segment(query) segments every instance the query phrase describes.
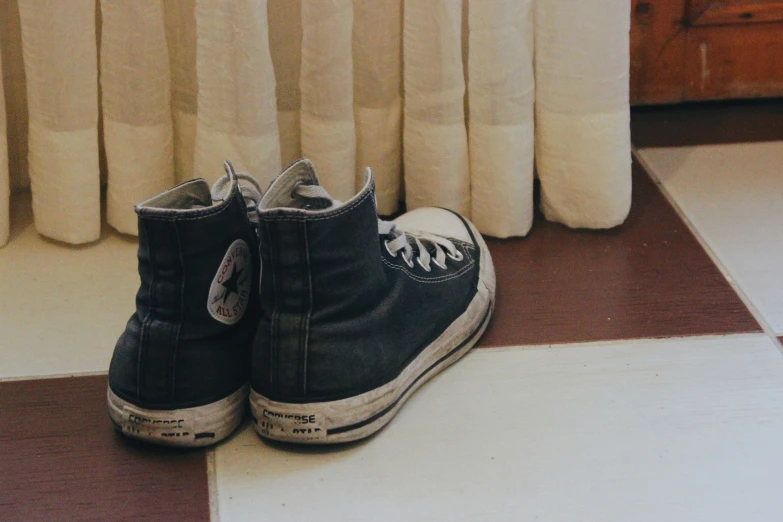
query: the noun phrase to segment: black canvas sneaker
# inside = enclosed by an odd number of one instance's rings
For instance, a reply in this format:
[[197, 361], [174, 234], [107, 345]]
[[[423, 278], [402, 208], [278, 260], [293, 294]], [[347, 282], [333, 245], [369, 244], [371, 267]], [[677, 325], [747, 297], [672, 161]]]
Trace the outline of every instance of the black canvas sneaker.
[[259, 267], [255, 207], [261, 196], [255, 181], [247, 176], [236, 174], [226, 162], [226, 175], [216, 182], [212, 191], [203, 179], [189, 181], [137, 205], [139, 236], [139, 269], [141, 284], [136, 299], [136, 308], [115, 348], [109, 371], [108, 405], [111, 421], [127, 436], [159, 444], [193, 447], [212, 444], [228, 436], [240, 424], [246, 410], [251, 346], [258, 318], [258, 289]]
[[487, 246], [473, 224], [448, 210], [429, 208], [412, 211], [391, 222], [378, 221], [370, 169], [363, 188], [347, 202], [334, 201], [319, 184], [311, 162], [301, 159], [277, 178], [261, 200], [258, 211], [262, 266], [261, 317], [253, 349], [251, 384], [251, 408], [258, 434], [271, 439], [303, 443], [337, 443], [364, 438], [382, 428], [421, 385], [464, 355], [483, 334], [494, 308], [495, 273]]

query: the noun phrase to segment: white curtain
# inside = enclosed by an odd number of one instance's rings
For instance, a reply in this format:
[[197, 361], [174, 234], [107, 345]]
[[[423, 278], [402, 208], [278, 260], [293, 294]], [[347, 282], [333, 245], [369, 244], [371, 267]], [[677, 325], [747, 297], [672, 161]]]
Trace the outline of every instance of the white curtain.
[[535, 20], [536, 60], [536, 156], [542, 191], [542, 209], [547, 219], [575, 227], [607, 228], [622, 222], [629, 211], [631, 200], [629, 102], [628, 90], [630, 10], [628, 0], [606, 0], [599, 2], [564, 0], [538, 0]]
[[376, 174], [376, 193], [379, 212], [386, 214], [394, 213], [398, 207], [401, 193], [402, 135], [402, 2], [398, 0], [354, 0], [353, 53], [354, 75], [353, 81], [357, 152], [356, 161], [358, 184], [363, 182], [364, 165], [372, 165]]
[[269, 38], [274, 44], [271, 49], [276, 85], [278, 127], [280, 139], [282, 164], [289, 165], [301, 157], [301, 143], [300, 120], [301, 96], [299, 84], [302, 55], [302, 37], [301, 0], [268, 0]]
[[196, 72], [196, 43], [195, 0], [164, 1], [166, 28], [169, 58], [171, 66], [170, 74], [171, 80], [171, 105], [173, 129], [175, 172], [177, 183], [190, 179], [194, 173], [195, 142], [197, 121], [197, 96], [198, 88]]
[[[471, 186], [471, 214], [478, 228], [502, 237], [527, 234], [533, 222], [534, 132], [534, 104], [535, 96], [533, 62], [533, 23], [532, 0], [485, 0], [479, 9], [471, 7], [469, 14], [469, 90], [470, 112], [469, 139]], [[507, 49], [516, 49], [510, 54]]]
[[58, 2], [50, 0], [20, 0], [19, 5], [21, 24], [29, 124], [28, 137], [28, 164], [36, 228], [43, 235], [69, 243], [82, 243], [94, 241], [100, 237], [100, 189], [98, 135], [98, 72], [94, 0], [70, 0], [66, 9]]
[[102, 19], [102, 34], [100, 62], [104, 141], [108, 165], [107, 204], [107, 219], [109, 224], [121, 232], [129, 234], [135, 233], [137, 227], [134, 204], [171, 186], [174, 182], [174, 149], [171, 106], [171, 80], [162, 4], [159, 0], [102, 0], [100, 4]]
[[470, 211], [470, 183], [467, 136], [464, 107], [465, 83], [462, 54], [462, 0], [406, 0], [404, 7], [403, 51], [404, 61], [404, 161], [406, 177], [406, 202], [409, 209], [425, 206], [439, 206], [451, 208], [467, 216]]
[[[23, 52], [29, 132], [24, 118], [8, 118], [8, 142], [16, 145], [26, 138], [36, 229], [44, 235], [73, 244], [94, 241], [100, 235], [99, 113], [108, 169], [106, 199], [108, 224], [123, 233], [136, 233], [133, 204], [174, 184], [198, 176], [214, 181], [225, 158], [265, 183], [301, 154], [313, 159], [327, 188], [339, 199], [352, 196], [365, 165], [375, 170], [379, 211], [385, 215], [398, 211], [401, 198], [408, 209], [431, 205], [451, 208], [471, 217], [483, 233], [500, 237], [526, 235], [532, 225], [534, 164], [541, 182], [544, 217], [574, 227], [607, 228], [621, 224], [629, 211], [631, 186], [628, 92], [630, 2], [626, 0], [172, 0], [72, 0], [67, 6], [54, 0], [10, 0], [0, 5], [0, 42], [8, 53], [16, 34]], [[8, 234], [8, 157], [13, 185], [24, 185], [25, 162], [19, 146], [5, 153], [5, 113], [0, 113], [0, 245]], [[25, 115], [20, 96], [9, 98], [9, 114]], [[4, 74], [6, 92], [20, 93], [18, 79]]]
[[197, 119], [194, 170], [195, 175], [213, 181], [222, 174], [222, 164], [228, 158], [238, 170], [252, 174], [263, 182], [269, 181], [281, 168], [280, 149], [277, 126], [274, 77], [269, 47], [266, 0], [197, 0], [195, 8], [196, 32], [196, 67], [198, 88]]

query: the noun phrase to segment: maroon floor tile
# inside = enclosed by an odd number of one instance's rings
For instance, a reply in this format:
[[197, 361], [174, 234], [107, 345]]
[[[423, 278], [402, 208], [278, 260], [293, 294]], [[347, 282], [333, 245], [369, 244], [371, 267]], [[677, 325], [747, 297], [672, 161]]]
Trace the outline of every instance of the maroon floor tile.
[[528, 238], [488, 241], [497, 272], [497, 303], [494, 317], [479, 346], [493, 346], [597, 341], [602, 340], [680, 336], [761, 331], [758, 324], [694, 237], [639, 164], [635, 162], [633, 172], [633, 202], [630, 216], [622, 226], [608, 231], [577, 231], [547, 222], [539, 215]]
[[0, 519], [4, 522], [18, 521], [131, 520], [209, 520], [209, 501], [205, 451], [172, 451], [131, 442], [114, 431], [106, 413], [106, 377], [96, 376], [38, 380], [0, 382]]
[[653, 147], [698, 145], [783, 140], [783, 99], [717, 102], [633, 108], [631, 118], [632, 142], [638, 147]]

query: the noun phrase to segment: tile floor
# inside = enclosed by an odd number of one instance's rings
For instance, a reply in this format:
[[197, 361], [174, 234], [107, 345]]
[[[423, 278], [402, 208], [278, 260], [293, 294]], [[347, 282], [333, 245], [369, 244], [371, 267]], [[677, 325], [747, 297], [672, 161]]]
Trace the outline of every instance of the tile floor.
[[499, 290], [496, 315], [481, 344], [465, 360], [421, 389], [388, 427], [368, 441], [331, 448], [301, 448], [262, 442], [247, 425], [218, 448], [206, 451], [164, 451], [129, 442], [113, 431], [104, 410], [105, 372], [114, 342], [132, 309], [137, 282], [134, 240], [108, 230], [93, 248], [70, 248], [40, 238], [32, 229], [28, 196], [15, 195], [12, 240], [0, 256], [0, 520], [318, 520], [781, 521], [783, 498], [777, 489], [783, 474], [783, 358], [778, 336], [783, 336], [783, 280], [778, 271], [783, 251], [783, 134], [782, 104], [766, 103], [646, 109], [634, 111], [634, 205], [626, 225], [608, 232], [573, 231], [538, 220], [529, 238], [490, 242], [498, 273]]

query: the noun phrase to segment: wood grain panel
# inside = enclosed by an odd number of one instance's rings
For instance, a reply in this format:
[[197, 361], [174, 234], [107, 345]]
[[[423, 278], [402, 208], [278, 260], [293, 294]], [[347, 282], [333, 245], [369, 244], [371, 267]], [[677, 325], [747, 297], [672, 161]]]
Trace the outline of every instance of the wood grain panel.
[[126, 520], [170, 520], [209, 521], [209, 502], [204, 451], [175, 451], [134, 443], [118, 434], [110, 423], [106, 410], [106, 376], [0, 382], [0, 517], [3, 522], [23, 521]]
[[686, 46], [685, 98], [689, 100], [770, 97], [783, 95], [783, 23], [766, 24], [692, 27], [688, 32]]
[[630, 215], [623, 226], [607, 231], [569, 230], [560, 225], [545, 222], [539, 214], [529, 237], [522, 239], [488, 241], [497, 271], [497, 302], [494, 316], [480, 346], [498, 346], [582, 342], [623, 339], [665, 337], [761, 331], [758, 324], [706, 253], [640, 165], [634, 161], [634, 197]]
[[630, 41], [631, 49], [630, 80], [630, 95], [631, 103], [636, 104], [668, 103], [681, 101], [683, 96], [685, 37], [685, 28], [682, 23], [685, 13], [685, 0], [632, 0]]
[[690, 0], [690, 7], [688, 11], [688, 18], [691, 25], [718, 25], [762, 23], [776, 21], [783, 21], [783, 1], [779, 0]]

